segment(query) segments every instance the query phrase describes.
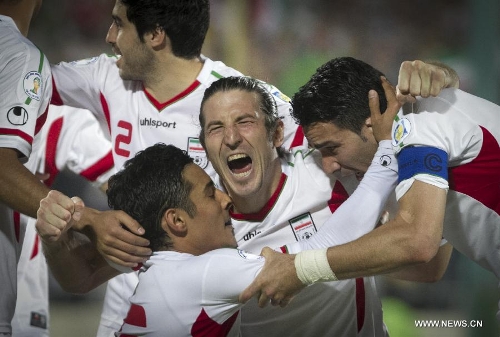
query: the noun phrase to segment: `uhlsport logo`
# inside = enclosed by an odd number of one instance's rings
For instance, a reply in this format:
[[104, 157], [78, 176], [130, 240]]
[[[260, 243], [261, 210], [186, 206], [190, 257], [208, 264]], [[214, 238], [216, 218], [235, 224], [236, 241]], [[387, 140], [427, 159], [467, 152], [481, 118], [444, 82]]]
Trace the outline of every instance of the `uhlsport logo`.
[[7, 116], [8, 121], [13, 125], [21, 126], [26, 124], [28, 120], [28, 116], [29, 116], [27, 112], [23, 107], [19, 106], [15, 106], [8, 111]]

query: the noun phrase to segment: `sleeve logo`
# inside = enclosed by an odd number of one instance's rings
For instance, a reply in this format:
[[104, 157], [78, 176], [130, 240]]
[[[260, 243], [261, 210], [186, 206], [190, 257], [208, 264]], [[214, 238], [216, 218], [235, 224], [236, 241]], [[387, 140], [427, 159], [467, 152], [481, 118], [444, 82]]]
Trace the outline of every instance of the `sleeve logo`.
[[393, 127], [392, 140], [392, 145], [395, 146], [400, 146], [405, 138], [411, 133], [411, 124], [409, 120], [405, 118], [401, 118], [403, 119], [398, 120]]
[[24, 90], [27, 96], [35, 100], [40, 101], [40, 95], [42, 91], [42, 86], [43, 84], [40, 73], [39, 73], [35, 71], [30, 71], [25, 75], [23, 85]]
[[8, 121], [13, 125], [21, 126], [26, 124], [28, 120], [28, 113], [24, 108], [19, 106], [15, 106], [8, 111], [7, 116]]

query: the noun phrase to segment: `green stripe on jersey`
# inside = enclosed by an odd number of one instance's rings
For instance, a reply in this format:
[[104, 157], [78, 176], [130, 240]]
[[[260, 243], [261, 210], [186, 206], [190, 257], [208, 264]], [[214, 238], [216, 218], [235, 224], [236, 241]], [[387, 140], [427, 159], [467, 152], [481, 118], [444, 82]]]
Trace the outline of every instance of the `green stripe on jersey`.
[[[44, 61], [44, 55], [42, 51], [37, 47], [40, 53], [40, 57], [38, 69], [38, 73], [42, 76], [42, 73]], [[26, 105], [29, 105], [31, 103], [32, 99], [29, 97], [28, 97], [25, 102]]]
[[223, 78], [224, 76], [221, 75], [215, 71], [211, 71], [211, 75], [213, 75], [213, 76], [218, 78], [219, 79]]

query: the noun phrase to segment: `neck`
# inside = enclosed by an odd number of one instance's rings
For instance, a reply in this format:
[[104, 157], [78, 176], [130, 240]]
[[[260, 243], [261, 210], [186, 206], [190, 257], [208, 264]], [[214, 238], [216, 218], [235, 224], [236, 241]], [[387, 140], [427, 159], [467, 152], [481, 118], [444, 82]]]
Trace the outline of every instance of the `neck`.
[[165, 102], [171, 99], [183, 91], [195, 81], [203, 66], [203, 62], [200, 58], [188, 59], [190, 60], [184, 59], [171, 55], [164, 60], [159, 60], [157, 69], [161, 69], [161, 71], [156, 71], [151, 77], [143, 81], [145, 89], [159, 102]]
[[11, 17], [15, 23], [22, 35], [26, 37], [28, 33], [32, 17], [33, 17], [35, 9], [35, 3], [32, 1], [21, 1], [12, 5], [4, 4], [0, 4], [0, 14]]
[[269, 169], [270, 174], [267, 174], [262, 183], [262, 186], [255, 192], [249, 195], [241, 196], [229, 191], [229, 195], [231, 196], [235, 213], [246, 214], [253, 214], [261, 211], [269, 201], [278, 187], [281, 177], [282, 172], [281, 167], [281, 162], [279, 157], [276, 157]]

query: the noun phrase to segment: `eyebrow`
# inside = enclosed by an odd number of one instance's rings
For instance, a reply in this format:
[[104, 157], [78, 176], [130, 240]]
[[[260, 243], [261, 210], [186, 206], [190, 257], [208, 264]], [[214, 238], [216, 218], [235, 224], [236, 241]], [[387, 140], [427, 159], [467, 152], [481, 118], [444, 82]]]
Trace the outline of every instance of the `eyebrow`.
[[111, 16], [113, 20], [114, 21], [118, 23], [122, 23], [122, 21], [120, 17], [115, 14], [112, 14]]
[[211, 179], [205, 186], [203, 190], [206, 193], [211, 190], [214, 189], [215, 189], [215, 185], [213, 181]]
[[333, 142], [329, 140], [321, 143], [309, 143], [309, 145], [315, 149], [319, 149], [318, 150], [324, 147], [338, 147], [341, 145], [335, 142]]

